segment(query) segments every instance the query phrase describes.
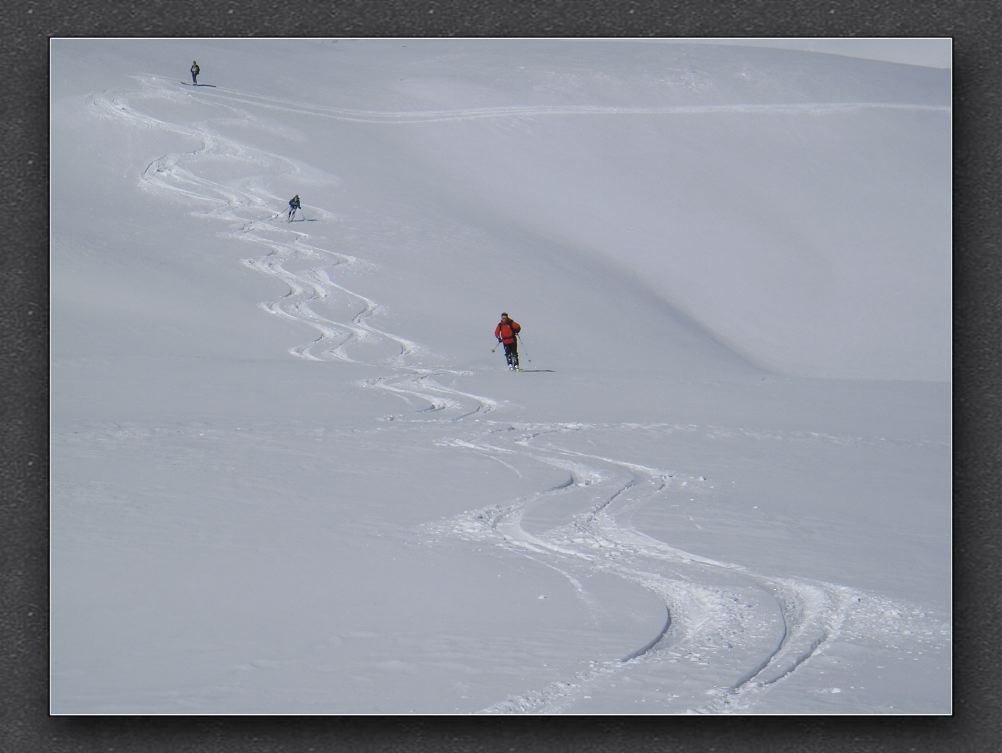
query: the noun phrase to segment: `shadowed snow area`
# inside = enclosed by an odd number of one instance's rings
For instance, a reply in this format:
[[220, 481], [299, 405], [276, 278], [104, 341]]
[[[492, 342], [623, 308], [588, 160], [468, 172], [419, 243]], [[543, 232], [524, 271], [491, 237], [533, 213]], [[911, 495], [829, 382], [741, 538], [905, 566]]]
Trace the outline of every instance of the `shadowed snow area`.
[[[778, 49], [597, 40], [61, 40], [51, 43], [51, 707], [54, 714], [167, 713], [453, 714], [949, 713], [951, 709], [950, 546], [950, 71]], [[493, 333], [502, 310], [522, 324], [521, 372], [508, 372]], [[287, 202], [297, 193], [304, 208], [289, 222]], [[193, 58], [202, 68], [196, 87], [187, 72]]]

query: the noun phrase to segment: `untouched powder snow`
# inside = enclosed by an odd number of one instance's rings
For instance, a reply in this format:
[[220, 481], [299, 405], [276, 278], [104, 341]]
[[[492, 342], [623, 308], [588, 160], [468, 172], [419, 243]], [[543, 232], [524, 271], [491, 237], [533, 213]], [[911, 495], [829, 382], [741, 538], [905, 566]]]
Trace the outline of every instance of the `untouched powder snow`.
[[[621, 40], [63, 40], [51, 43], [51, 711], [58, 714], [424, 714], [949, 713], [951, 709], [950, 474], [950, 71], [786, 50]], [[523, 324], [522, 373], [507, 372], [492, 333], [502, 310]], [[304, 210], [289, 223], [286, 202], [297, 193]], [[193, 59], [202, 67], [197, 87], [187, 72]]]

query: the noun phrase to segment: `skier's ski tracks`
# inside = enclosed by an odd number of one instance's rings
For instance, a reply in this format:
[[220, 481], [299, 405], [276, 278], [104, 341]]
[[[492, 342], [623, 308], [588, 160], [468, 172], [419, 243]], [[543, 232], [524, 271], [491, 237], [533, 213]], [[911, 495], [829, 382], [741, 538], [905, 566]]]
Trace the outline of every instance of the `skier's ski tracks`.
[[305, 104], [301, 102], [230, 90], [221, 90], [215, 97], [240, 104], [350, 122], [389, 125], [435, 123], [453, 121], [514, 118], [589, 116], [673, 116], [719, 114], [806, 114], [811, 115], [850, 112], [866, 109], [897, 110], [925, 110], [949, 113], [949, 107], [903, 103], [859, 102], [813, 102], [764, 104], [734, 103], [697, 105], [629, 106], [565, 105], [518, 105], [440, 110], [413, 110], [379, 111]]
[[[873, 630], [880, 618], [861, 609], [860, 604], [880, 604], [871, 595], [843, 586], [803, 578], [781, 577], [755, 572], [742, 565], [698, 555], [653, 538], [628, 524], [629, 513], [672, 491], [700, 483], [700, 477], [628, 461], [566, 449], [549, 440], [544, 446], [539, 439], [567, 431], [582, 432], [581, 425], [528, 426], [513, 444], [453, 440], [452, 446], [491, 456], [521, 476], [524, 463], [542, 463], [570, 473], [566, 481], [505, 505], [475, 510], [428, 527], [429, 533], [485, 542], [544, 561], [581, 580], [586, 573], [605, 572], [644, 587], [665, 606], [664, 626], [649, 642], [619, 657], [594, 657], [591, 662], [593, 668], [541, 689], [531, 690], [484, 709], [484, 713], [553, 713], [572, 708], [588, 689], [618, 673], [655, 668], [670, 674], [677, 661], [704, 663], [714, 656], [709, 701], [669, 710], [699, 713], [731, 713], [752, 710], [758, 696], [803, 671], [837, 639], [854, 612]], [[536, 511], [548, 510], [556, 499], [577, 496], [579, 511], [568, 516], [564, 524], [542, 528], [528, 523]], [[740, 649], [740, 655], [761, 657], [743, 666], [729, 656]], [[733, 667], [730, 681], [725, 681], [727, 667]], [[507, 433], [491, 429], [492, 437]]]
[[[309, 169], [286, 158], [223, 137], [206, 124], [195, 125], [174, 123], [144, 113], [131, 102], [144, 99], [174, 99], [183, 96], [165, 87], [166, 81], [150, 76], [136, 76], [143, 89], [125, 94], [100, 94], [91, 99], [92, 110], [99, 116], [119, 118], [134, 126], [167, 131], [190, 139], [196, 146], [189, 151], [162, 155], [150, 161], [141, 175], [140, 184], [148, 190], [168, 193], [198, 204], [200, 214], [239, 227], [222, 233], [223, 237], [263, 247], [266, 255], [242, 261], [247, 268], [273, 277], [287, 288], [279, 298], [260, 303], [260, 307], [271, 315], [312, 328], [317, 333], [309, 343], [289, 347], [290, 355], [313, 362], [334, 361], [389, 367], [393, 375], [363, 381], [365, 387], [380, 389], [408, 401], [424, 403], [421, 414], [439, 414], [451, 421], [492, 412], [498, 404], [494, 400], [458, 390], [436, 381], [436, 377], [459, 376], [462, 372], [446, 369], [431, 370], [412, 367], [413, 357], [425, 351], [420, 344], [375, 325], [381, 304], [344, 284], [348, 272], [372, 271], [373, 267], [355, 255], [310, 244], [309, 235], [280, 221], [285, 213], [270, 210], [280, 198], [265, 192], [256, 175], [238, 183], [225, 184], [200, 176], [195, 169], [202, 158], [225, 158], [274, 173], [302, 174]], [[257, 120], [246, 111], [234, 109], [232, 96], [220, 105], [251, 121]]]

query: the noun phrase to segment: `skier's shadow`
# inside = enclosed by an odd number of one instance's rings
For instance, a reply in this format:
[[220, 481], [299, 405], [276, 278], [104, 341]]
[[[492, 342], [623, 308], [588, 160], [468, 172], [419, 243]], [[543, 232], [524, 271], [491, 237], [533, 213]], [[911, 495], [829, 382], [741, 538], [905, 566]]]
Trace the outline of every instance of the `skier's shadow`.
[[216, 85], [206, 84], [194, 84], [187, 82], [182, 81], [181, 83], [184, 85], [187, 85], [195, 87], [200, 87], [217, 88]]

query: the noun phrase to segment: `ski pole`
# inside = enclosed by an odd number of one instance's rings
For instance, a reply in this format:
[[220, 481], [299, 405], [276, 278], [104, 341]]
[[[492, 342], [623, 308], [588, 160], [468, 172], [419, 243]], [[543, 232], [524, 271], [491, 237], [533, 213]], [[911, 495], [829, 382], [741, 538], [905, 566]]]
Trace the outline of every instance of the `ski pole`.
[[519, 339], [518, 340], [523, 355], [525, 355], [528, 363], [532, 363], [532, 358], [528, 357], [527, 352], [524, 347], [524, 339], [520, 333], [515, 336]]

